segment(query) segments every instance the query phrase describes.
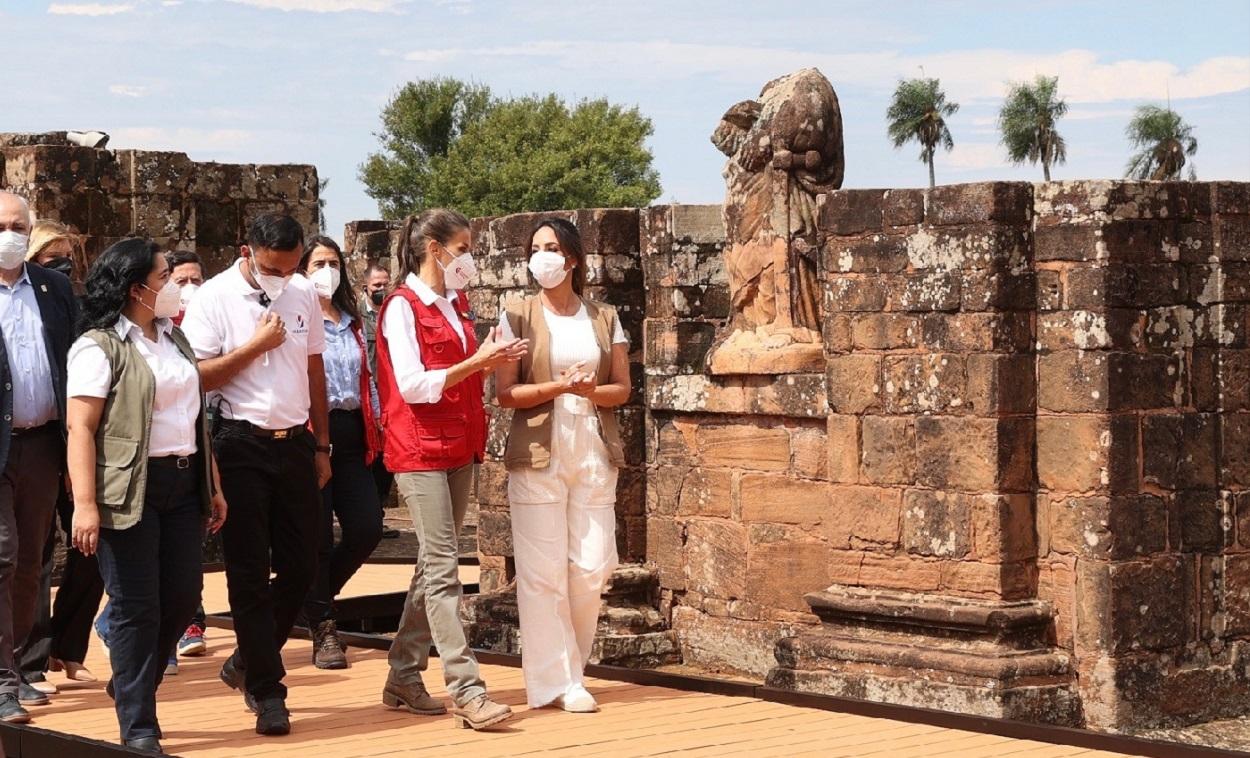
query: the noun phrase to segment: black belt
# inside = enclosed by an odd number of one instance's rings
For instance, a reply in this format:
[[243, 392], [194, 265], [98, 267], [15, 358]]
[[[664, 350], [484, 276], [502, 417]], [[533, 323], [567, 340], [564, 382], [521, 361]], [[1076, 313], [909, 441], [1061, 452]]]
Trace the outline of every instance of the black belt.
[[155, 457], [149, 458], [149, 465], [164, 468], [172, 468], [180, 470], [190, 469], [195, 461], [196, 455], [193, 454], [189, 456], [172, 456]]
[[257, 426], [247, 421], [226, 419], [222, 418], [219, 423], [228, 428], [244, 429], [251, 435], [263, 438], [278, 440], [284, 440], [298, 437], [307, 431], [306, 426], [296, 426], [284, 429], [268, 430]]
[[11, 437], [16, 438], [32, 434], [38, 432], [46, 430], [58, 422], [52, 421], [38, 426], [22, 428], [14, 427], [11, 431]]

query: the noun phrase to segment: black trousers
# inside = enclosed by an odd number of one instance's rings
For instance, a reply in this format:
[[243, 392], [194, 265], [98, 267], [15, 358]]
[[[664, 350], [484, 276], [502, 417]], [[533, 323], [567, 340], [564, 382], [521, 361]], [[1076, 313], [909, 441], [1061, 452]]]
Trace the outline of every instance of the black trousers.
[[66, 559], [55, 600], [51, 601], [51, 579], [54, 566], [55, 548], [60, 534], [55, 523], [45, 546], [41, 579], [39, 615], [20, 657], [20, 667], [25, 681], [40, 681], [46, 671], [49, 657], [79, 663], [84, 662], [89, 643], [92, 623], [99, 609], [104, 587], [96, 556], [86, 556], [68, 544], [72, 526], [73, 504], [62, 484], [56, 506], [60, 528], [67, 537]]
[[306, 432], [280, 441], [253, 435], [247, 424], [219, 421], [214, 443], [223, 491], [231, 510], [221, 532], [229, 600], [238, 645], [234, 663], [246, 672], [245, 687], [257, 699], [286, 697], [281, 650], [316, 576], [322, 509], [314, 461], [315, 439]]
[[[316, 579], [305, 603], [305, 613], [312, 625], [333, 617], [333, 601], [351, 577], [369, 557], [381, 539], [383, 520], [373, 472], [365, 463], [366, 449], [364, 423], [360, 411], [335, 410], [330, 413], [330, 434], [333, 448], [331, 481], [322, 490], [322, 515], [318, 567]], [[341, 529], [341, 538], [336, 546], [334, 540], [334, 521], [337, 516]]]
[[99, 564], [110, 599], [110, 656], [115, 692], [115, 707], [123, 740], [162, 735], [156, 715], [156, 691], [162, 681], [166, 664], [194, 611], [202, 588], [202, 545], [204, 526], [197, 467], [179, 469], [169, 465], [152, 462], [149, 466], [146, 495], [141, 521], [126, 529], [100, 529]]

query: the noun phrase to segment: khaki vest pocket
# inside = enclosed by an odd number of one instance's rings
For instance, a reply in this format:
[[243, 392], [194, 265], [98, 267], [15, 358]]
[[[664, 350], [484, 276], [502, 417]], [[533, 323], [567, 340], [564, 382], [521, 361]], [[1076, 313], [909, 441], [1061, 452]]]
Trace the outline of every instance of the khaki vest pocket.
[[123, 438], [104, 436], [100, 442], [100, 448], [97, 452], [97, 498], [98, 504], [114, 509], [119, 509], [125, 506], [132, 482], [135, 462], [138, 455], [139, 441]]

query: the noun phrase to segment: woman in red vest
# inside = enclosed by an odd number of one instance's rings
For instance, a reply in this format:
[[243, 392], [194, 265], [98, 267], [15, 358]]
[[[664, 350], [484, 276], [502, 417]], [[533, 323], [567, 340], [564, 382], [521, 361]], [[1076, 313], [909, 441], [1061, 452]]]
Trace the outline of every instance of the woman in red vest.
[[431, 716], [446, 712], [443, 703], [427, 694], [420, 675], [427, 667], [431, 640], [438, 650], [457, 725], [485, 730], [511, 717], [510, 707], [489, 699], [459, 617], [460, 589], [457, 538], [468, 503], [477, 465], [484, 457], [486, 438], [483, 372], [520, 359], [527, 350], [527, 341], [489, 339], [479, 347], [474, 330], [474, 319], [462, 289], [475, 278], [469, 220], [453, 210], [433, 209], [407, 219], [401, 235], [399, 256], [401, 284], [382, 305], [377, 336], [377, 383], [383, 419], [383, 457], [386, 468], [395, 474], [399, 493], [410, 510], [421, 548], [402, 617], [389, 656], [391, 670], [382, 694], [385, 705]]

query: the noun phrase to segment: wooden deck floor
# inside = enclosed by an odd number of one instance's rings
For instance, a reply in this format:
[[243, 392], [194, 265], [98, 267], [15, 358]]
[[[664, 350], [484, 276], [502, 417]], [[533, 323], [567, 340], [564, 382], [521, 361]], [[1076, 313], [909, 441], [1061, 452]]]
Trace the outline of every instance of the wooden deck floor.
[[[454, 729], [450, 717], [423, 717], [387, 710], [378, 700], [387, 669], [385, 652], [350, 649], [351, 668], [345, 671], [317, 671], [311, 664], [309, 642], [294, 639], [285, 650], [294, 733], [283, 738], [262, 738], [253, 733], [254, 718], [244, 708], [240, 696], [219, 683], [217, 672], [234, 639], [227, 630], [211, 629], [208, 657], [181, 660], [179, 675], [166, 680], [159, 695], [165, 749], [172, 753], [199, 758], [251, 756], [388, 756], [420, 751], [426, 755], [518, 756], [557, 751], [568, 756], [635, 756], [673, 754], [696, 756], [917, 756], [1047, 758], [1066, 756], [1112, 756], [1117, 754], [772, 703], [750, 698], [706, 694], [594, 679], [587, 683], [603, 707], [599, 714], [573, 715], [551, 709], [527, 710], [519, 668], [482, 666], [491, 694], [519, 712], [505, 730], [483, 733]], [[32, 708], [36, 726], [109, 741], [118, 739], [114, 712], [101, 684], [66, 683], [57, 673], [50, 678], [63, 688], [50, 705]], [[366, 566], [344, 594], [372, 594], [405, 589], [409, 573], [403, 566]], [[223, 576], [206, 576], [205, 602], [210, 611], [225, 607]], [[109, 664], [96, 644], [86, 662], [96, 674], [106, 678]], [[436, 658], [425, 678], [433, 694], [446, 696]], [[475, 569], [466, 566], [465, 580], [473, 581]]]

